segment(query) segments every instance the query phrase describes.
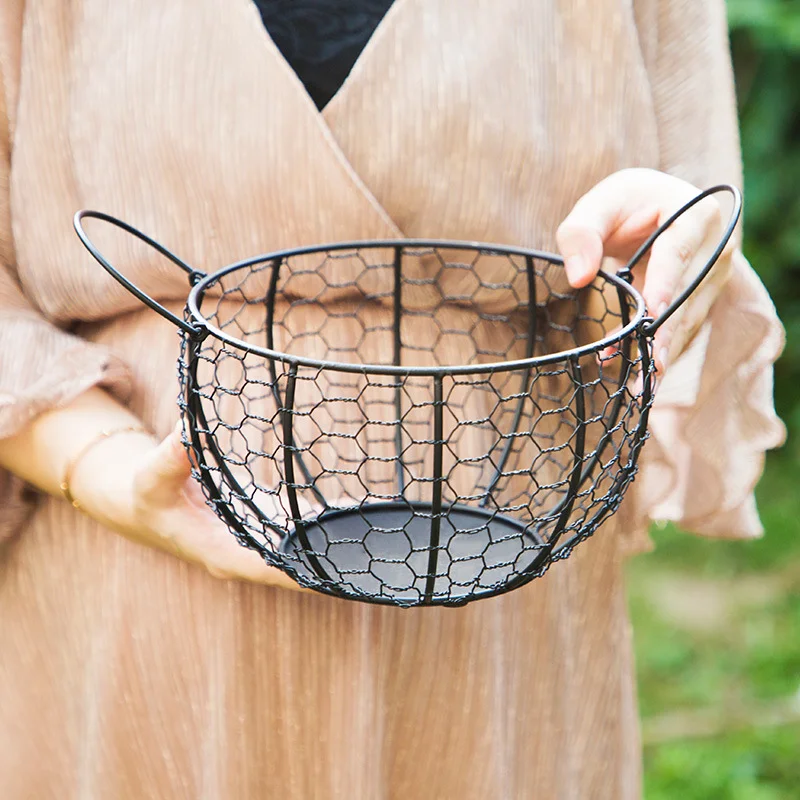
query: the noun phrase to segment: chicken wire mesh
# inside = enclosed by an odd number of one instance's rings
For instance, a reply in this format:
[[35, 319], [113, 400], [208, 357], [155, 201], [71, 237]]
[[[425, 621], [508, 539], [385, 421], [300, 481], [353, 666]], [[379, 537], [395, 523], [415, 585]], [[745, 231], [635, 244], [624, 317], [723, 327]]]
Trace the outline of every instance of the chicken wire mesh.
[[[741, 212], [741, 195], [734, 187], [719, 184], [696, 195], [657, 228], [617, 275], [601, 271], [590, 287], [572, 290], [559, 257], [525, 249], [467, 243], [398, 240], [311, 247], [256, 257], [204, 275], [131, 225], [107, 214], [87, 210], [76, 213], [74, 227], [85, 247], [113, 278], [182, 331], [179, 371], [184, 441], [208, 503], [239, 541], [302, 585], [337, 597], [399, 606], [458, 605], [510, 591], [542, 575], [553, 562], [564, 558], [617, 510], [636, 471], [655, 389], [651, 338], [701, 284], [730, 241]], [[632, 285], [631, 270], [650, 255], [653, 244], [678, 218], [713, 194], [729, 193], [733, 209], [712, 253], [697, 253], [701, 268], [685, 270], [679, 294], [656, 320], [648, 319], [642, 297]], [[81, 223], [87, 218], [102, 220], [143, 242], [188, 274], [192, 287], [181, 319], [121, 274], [87, 237]]]
[[611, 331], [627, 326], [637, 302], [623, 281], [608, 275], [578, 294], [566, 287], [561, 262], [547, 256], [478, 247], [364, 244], [300, 252], [240, 266], [205, 284], [195, 303], [214, 334], [203, 338], [184, 335], [181, 370], [185, 431], [196, 471], [209, 501], [240, 540], [304, 585], [338, 596], [399, 605], [459, 604], [509, 590], [542, 574], [553, 560], [564, 558], [616, 509], [635, 471], [650, 401], [651, 363], [647, 340], [625, 337], [618, 347], [600, 352], [591, 347]]

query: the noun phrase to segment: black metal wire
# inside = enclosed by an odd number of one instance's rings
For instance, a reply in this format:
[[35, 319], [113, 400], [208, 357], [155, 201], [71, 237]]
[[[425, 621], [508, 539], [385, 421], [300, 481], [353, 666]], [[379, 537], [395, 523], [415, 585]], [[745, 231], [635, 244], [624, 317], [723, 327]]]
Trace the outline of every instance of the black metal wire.
[[297, 486], [295, 482], [294, 468], [296, 449], [294, 445], [293, 424], [295, 393], [297, 374], [297, 365], [293, 364], [289, 366], [284, 405], [280, 410], [283, 427], [283, 440], [282, 444], [284, 473], [286, 477], [285, 486], [295, 531], [303, 548], [305, 554], [317, 577], [328, 584], [334, 582], [320, 562], [308, 537], [305, 525], [298, 501]]
[[[456, 605], [509, 592], [542, 575], [553, 562], [565, 558], [619, 508], [645, 443], [655, 381], [650, 338], [673, 310], [654, 321], [646, 317], [643, 299], [631, 285], [629, 269], [616, 276], [601, 272], [594, 283], [577, 293], [570, 290], [560, 258], [531, 250], [461, 242], [401, 241], [353, 242], [295, 249], [243, 261], [203, 277], [143, 234], [109, 216], [86, 212], [75, 220], [83, 241], [104, 267], [130, 289], [132, 285], [89, 243], [80, 227], [82, 217], [97, 216], [145, 240], [187, 272], [193, 285], [181, 329], [181, 404], [186, 444], [207, 501], [239, 541], [303, 585], [337, 597], [398, 606]], [[175, 316], [133, 286], [134, 294], [169, 319]], [[739, 211], [737, 191], [716, 186], [734, 195], [734, 214], [723, 236], [729, 238]]]
[[206, 277], [205, 273], [195, 270], [168, 249], [150, 237], [142, 233], [131, 225], [105, 213], [87, 210], [76, 212], [73, 220], [75, 229], [84, 246], [109, 274], [142, 302], [189, 335], [198, 335], [199, 329], [172, 313], [143, 291], [118, 271], [103, 255], [88, 237], [83, 227], [83, 220], [94, 219], [108, 223], [143, 241], [185, 272], [189, 277], [191, 285], [196, 285], [201, 279]]
[[[192, 318], [198, 321], [200, 330], [245, 353], [250, 353], [283, 363], [295, 363], [300, 366], [343, 372], [407, 376], [462, 375], [466, 376], [518, 370], [527, 366], [543, 367], [563, 362], [565, 358], [592, 354], [619, 343], [634, 333], [646, 313], [644, 301], [638, 291], [612, 273], [600, 270], [597, 277], [625, 292], [635, 306], [635, 311], [628, 325], [596, 341], [564, 350], [530, 358], [503, 360], [477, 365], [412, 366], [375, 363], [353, 363], [334, 360], [313, 358], [267, 348], [233, 335], [215, 325], [201, 309], [199, 299], [204, 293], [212, 291], [228, 276], [238, 271], [259, 269], [267, 261], [278, 259], [283, 262], [293, 257], [324, 253], [392, 248], [397, 245], [397, 239], [344, 242], [284, 251], [238, 262], [205, 277], [194, 286], [187, 299], [187, 308]], [[426, 240], [403, 240], [404, 250], [439, 249], [444, 251], [478, 249], [487, 255], [530, 257], [563, 268], [561, 257], [534, 250], [508, 247], [496, 248], [469, 242]]]
[[[266, 318], [265, 332], [268, 350], [274, 349], [274, 325], [275, 301], [282, 260], [278, 258], [273, 258], [268, 262], [270, 270], [269, 286], [265, 300]], [[301, 450], [295, 449], [295, 459], [306, 483], [314, 494], [317, 501], [326, 509], [327, 505], [325, 498], [315, 485], [311, 472], [302, 457]], [[270, 371], [271, 379], [271, 390], [278, 406], [283, 408], [283, 402], [281, 398], [276, 368], [276, 362], [270, 359], [267, 363]]]
[[658, 238], [671, 227], [674, 222], [699, 203], [714, 194], [726, 193], [731, 196], [733, 207], [718, 244], [714, 251], [686, 288], [679, 294], [658, 318], [644, 324], [647, 335], [652, 337], [661, 326], [680, 308], [699, 286], [716, 263], [730, 240], [741, 215], [742, 207], [742, 195], [736, 187], [724, 184], [715, 186], [701, 192], [669, 217], [641, 246], [627, 265], [630, 272], [649, 251]]
[[[632, 389], [642, 364], [627, 335], [615, 355], [602, 362], [584, 345], [601, 332], [630, 325], [640, 304], [624, 282], [602, 279], [578, 296], [549, 285], [562, 267], [557, 259], [516, 258], [489, 248], [409, 248], [394, 242], [385, 261], [380, 258], [381, 245], [301, 253], [302, 262], [273, 259], [227, 273], [225, 286], [207, 281], [199, 301], [212, 324], [249, 343], [262, 334], [272, 352], [278, 332], [289, 356], [313, 346], [318, 355], [341, 351], [355, 359], [372, 336], [374, 353], [384, 351], [399, 373], [373, 375], [368, 361], [359, 373], [307, 365], [294, 358], [263, 358], [257, 348], [241, 348], [213, 335], [189, 349], [187, 400], [195, 425], [207, 433], [197, 460], [210, 501], [247, 546], [271, 553], [269, 559], [306, 585], [336, 596], [394, 605], [455, 605], [502, 593], [533, 579], [598, 526], [602, 510], [614, 509], [632, 474], [630, 454], [642, 409], [642, 395]], [[446, 346], [471, 348], [475, 376], [451, 373], [439, 353]], [[483, 363], [521, 351], [517, 369], [483, 373]], [[321, 280], [321, 296], [306, 300], [292, 281], [296, 275]], [[568, 357], [539, 366], [529, 359], [538, 348], [545, 355], [567, 349]], [[482, 293], [504, 299], [504, 309], [483, 308]], [[469, 279], [470, 291], [449, 291], [447, 279]], [[327, 292], [346, 292], [347, 300], [327, 302]], [[503, 275], [479, 277], [486, 263]], [[506, 301], [517, 285], [526, 291], [511, 304]], [[606, 487], [598, 497], [585, 490], [587, 484]], [[325, 306], [323, 328], [310, 319]], [[259, 495], [276, 499], [268, 508], [259, 506]], [[425, 264], [437, 274], [415, 278]], [[400, 330], [407, 321], [412, 335], [407, 343]], [[252, 389], [264, 385], [261, 399], [253, 400]]]
[[[525, 260], [528, 291], [528, 305], [532, 312], [528, 314], [528, 326], [525, 358], [529, 359], [533, 357], [536, 341], [536, 285], [534, 260], [532, 256], [526, 256]], [[501, 478], [514, 444], [514, 436], [510, 436], [506, 439], [505, 446], [494, 474], [487, 487], [486, 495], [480, 504], [483, 508], [489, 505], [493, 492]], [[518, 432], [525, 405], [525, 395], [530, 381], [532, 368], [529, 366], [522, 371], [520, 383], [520, 397], [511, 427], [512, 434]]]
[[433, 378], [434, 385], [433, 398], [434, 410], [433, 449], [433, 469], [430, 538], [427, 573], [424, 601], [428, 604], [433, 600], [439, 554], [442, 513], [443, 450], [445, 442], [443, 430], [443, 409], [444, 405], [442, 379], [439, 375]]
[[[400, 366], [402, 362], [402, 346], [401, 327], [403, 315], [403, 301], [402, 292], [403, 284], [402, 275], [403, 247], [397, 246], [394, 250], [393, 331], [393, 366]], [[397, 459], [396, 468], [398, 496], [402, 496], [405, 488], [405, 478], [402, 457], [403, 446], [402, 427], [399, 422], [402, 417], [402, 381], [398, 378], [395, 384], [395, 415], [398, 422], [395, 427], [395, 448]]]
[[[591, 472], [628, 471], [624, 461], [601, 458], [604, 447], [620, 449], [631, 436], [615, 422], [620, 413], [641, 414], [640, 398], [629, 391], [639, 361], [625, 338], [617, 357], [619, 371], [600, 377], [594, 356], [575, 355], [543, 370], [520, 358], [523, 368], [484, 376], [480, 361], [501, 355], [491, 336], [531, 357], [538, 341], [545, 354], [567, 341], [579, 347], [582, 310], [576, 299], [560, 299], [572, 307], [570, 325], [561, 325], [547, 310], [556, 294], [544, 278], [559, 262], [505, 256], [509, 274], [503, 281], [478, 282], [472, 297], [448, 299], [442, 274], [431, 284], [441, 296], [432, 307], [413, 310], [410, 330], [421, 329], [409, 352], [438, 367], [437, 342], [426, 338], [422, 330], [474, 345], [478, 374], [474, 380], [437, 368], [431, 377], [411, 372], [382, 378], [363, 370], [360, 376], [306, 367], [294, 360], [262, 359], [259, 354], [231, 346], [213, 335], [199, 343], [186, 335], [186, 410], [206, 441], [192, 435], [189, 442], [210, 502], [246, 546], [254, 547], [307, 586], [337, 596], [395, 605], [456, 605], [503, 592], [532, 580], [545, 570], [561, 537], [589, 535], [584, 520], [599, 507], [613, 506], [625, 480], [601, 500], [579, 496]], [[308, 301], [284, 293], [282, 274], [337, 274], [336, 289], [387, 273], [391, 298], [388, 326], [358, 323], [380, 341], [385, 329], [392, 364], [401, 364], [406, 345], [399, 331], [408, 313], [403, 297], [427, 283], [403, 273], [424, 257], [440, 259], [445, 268], [481, 271], [481, 258], [500, 259], [496, 252], [473, 250], [474, 265], [455, 264], [445, 251], [405, 251], [395, 245], [384, 268], [363, 247], [346, 255], [319, 252], [319, 265], [299, 269], [290, 261], [273, 260], [228, 276], [226, 288], [209, 283], [200, 302], [216, 325], [248, 338], [263, 331], [271, 351], [279, 329], [284, 347], [306, 347], [308, 331], [290, 326], [292, 312], [309, 308]], [[621, 287], [606, 297], [600, 287], [587, 290], [599, 316], [590, 323], [608, 330], [625, 324], [637, 302]], [[482, 291], [505, 293], [522, 277], [527, 294], [504, 312], [484, 311], [477, 299]], [[525, 472], [525, 452], [533, 459], [532, 474], [550, 476], [525, 506], [511, 488]], [[339, 325], [358, 320], [385, 294], [365, 291], [349, 312], [335, 311], [331, 316]], [[285, 497], [284, 521], [275, 518], [276, 505], [260, 508], [258, 496]], [[443, 312], [473, 319], [471, 333], [439, 318]], [[334, 328], [314, 336], [341, 350], [344, 337]], [[343, 277], [358, 257], [371, 264], [351, 281]], [[391, 453], [370, 452], [369, 437], [391, 445]], [[391, 484], [381, 491], [380, 467], [391, 466]], [[252, 387], [263, 385], [263, 397], [253, 406]], [[586, 398], [609, 398], [592, 412]], [[270, 481], [258, 470], [272, 463]], [[334, 443], [339, 455], [322, 453]], [[244, 321], [247, 314], [256, 314], [252, 326]], [[384, 497], [402, 500], [386, 507]], [[226, 367], [236, 378], [228, 384]], [[485, 452], [474, 449], [485, 440]]]

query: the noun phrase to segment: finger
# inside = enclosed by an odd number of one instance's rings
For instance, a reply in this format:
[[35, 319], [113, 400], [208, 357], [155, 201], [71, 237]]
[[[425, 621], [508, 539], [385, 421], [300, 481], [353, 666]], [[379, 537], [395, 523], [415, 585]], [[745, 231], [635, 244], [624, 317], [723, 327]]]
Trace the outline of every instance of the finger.
[[696, 256], [705, 238], [705, 229], [688, 216], [683, 223], [677, 222], [660, 236], [653, 245], [642, 293], [649, 312], [660, 316], [678, 293], [678, 289], [686, 273], [690, 271]]
[[557, 232], [557, 242], [559, 250], [564, 259], [564, 265], [568, 281], [575, 288], [581, 288], [588, 285], [594, 278], [599, 270], [603, 255], [603, 236], [596, 226], [586, 223], [580, 224], [574, 221], [563, 222]]
[[141, 465], [136, 478], [136, 489], [142, 500], [149, 503], [160, 504], [174, 502], [176, 494], [182, 489], [191, 472], [191, 466], [182, 442], [180, 424], [151, 452], [147, 455]]
[[625, 196], [615, 192], [610, 184], [600, 184], [579, 201], [557, 230], [556, 239], [559, 250], [565, 260], [565, 269], [571, 285], [576, 288], [582, 288], [593, 280], [600, 268], [604, 256], [627, 260], [657, 227], [660, 212], [658, 208], [651, 205], [631, 211], [626, 207]]
[[[642, 292], [650, 314], [658, 321], [697, 271], [708, 233], [712, 217], [707, 214], [688, 215], [677, 221], [659, 237], [653, 246]], [[677, 315], [673, 315], [657, 332], [654, 342], [654, 357], [658, 371], [663, 374], [669, 364], [671, 347], [677, 322]]]
[[297, 583], [287, 575], [276, 568], [269, 566], [259, 554], [239, 545], [230, 537], [230, 546], [221, 551], [205, 557], [203, 564], [212, 576], [224, 580], [245, 580], [250, 582], [270, 585], [282, 588], [303, 591], [309, 591]]
[[[168, 537], [171, 548], [180, 558], [202, 565], [213, 577], [226, 580], [242, 580], [296, 590], [304, 590], [286, 574], [267, 564], [262, 556], [256, 551], [241, 545], [202, 502], [202, 508], [195, 503], [195, 508], [200, 510], [200, 516], [194, 516], [195, 524], [185, 524], [185, 518], [176, 524], [171, 524], [166, 527], [175, 531], [175, 535]], [[278, 501], [273, 495], [262, 509], [271, 519], [275, 520]], [[271, 547], [277, 548], [278, 542], [273, 539]], [[188, 485], [194, 487], [195, 483], [191, 481]]]
[[268, 565], [260, 554], [239, 544], [235, 538], [222, 529], [216, 530], [216, 525], [211, 529], [199, 524], [190, 529], [184, 528], [175, 536], [163, 536], [152, 544], [181, 559], [205, 568], [214, 577], [223, 580], [240, 580], [289, 589], [307, 591], [279, 569]]
[[604, 252], [606, 257], [612, 257], [627, 263], [638, 249], [657, 228], [660, 220], [660, 212], [658, 207], [653, 206], [641, 209], [625, 219], [621, 223], [609, 236], [604, 243]]
[[573, 287], [582, 288], [594, 279], [602, 262], [605, 244], [624, 223], [628, 216], [620, 200], [624, 195], [615, 189], [613, 180], [606, 179], [595, 186], [578, 200], [556, 231], [556, 240], [559, 251], [563, 257], [568, 280]]

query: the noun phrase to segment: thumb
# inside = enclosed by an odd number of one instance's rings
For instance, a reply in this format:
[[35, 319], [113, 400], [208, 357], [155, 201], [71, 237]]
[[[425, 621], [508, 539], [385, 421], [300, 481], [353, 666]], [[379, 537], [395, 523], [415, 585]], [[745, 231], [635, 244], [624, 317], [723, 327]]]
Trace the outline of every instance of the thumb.
[[559, 227], [556, 234], [556, 239], [559, 251], [563, 257], [566, 274], [571, 286], [575, 288], [581, 288], [587, 285], [593, 280], [599, 269], [602, 261], [604, 248], [602, 228], [593, 220], [586, 220], [573, 213]]
[[138, 470], [136, 481], [136, 489], [142, 500], [156, 504], [165, 504], [174, 501], [176, 494], [180, 492], [191, 473], [191, 465], [183, 445], [181, 434], [182, 428], [179, 422], [171, 433], [145, 457]]
[[624, 263], [656, 228], [659, 217], [659, 209], [649, 204], [630, 212], [619, 204], [619, 198], [604, 196], [600, 186], [582, 198], [557, 230], [556, 239], [560, 251], [565, 260], [565, 268], [569, 282], [575, 288], [582, 288], [592, 281], [601, 267], [603, 256], [616, 258]]

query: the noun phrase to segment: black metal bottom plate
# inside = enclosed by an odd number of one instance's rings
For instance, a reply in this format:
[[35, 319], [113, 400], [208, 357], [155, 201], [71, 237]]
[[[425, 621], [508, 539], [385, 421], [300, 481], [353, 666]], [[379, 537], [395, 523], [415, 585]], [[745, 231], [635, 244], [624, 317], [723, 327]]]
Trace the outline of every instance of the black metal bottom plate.
[[354, 509], [332, 511], [303, 526], [310, 550], [303, 547], [299, 531], [294, 530], [280, 546], [286, 564], [323, 590], [373, 602], [406, 605], [431, 605], [458, 604], [499, 593], [523, 574], [535, 569], [547, 554], [519, 521], [481, 509], [463, 506], [450, 506], [441, 519], [438, 553], [432, 588], [428, 582], [432, 528], [430, 503], [378, 503]]

